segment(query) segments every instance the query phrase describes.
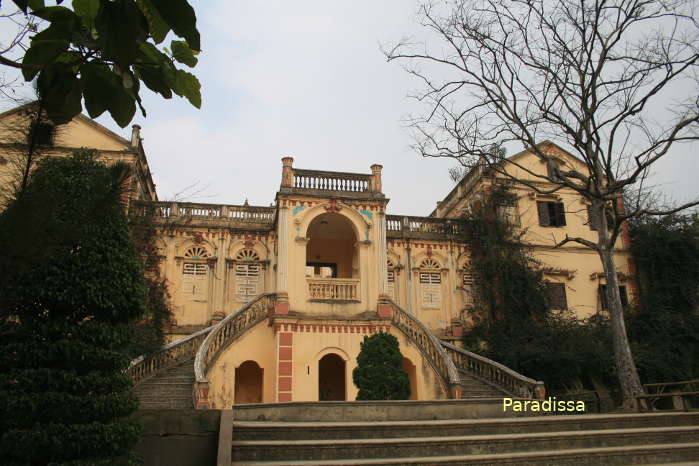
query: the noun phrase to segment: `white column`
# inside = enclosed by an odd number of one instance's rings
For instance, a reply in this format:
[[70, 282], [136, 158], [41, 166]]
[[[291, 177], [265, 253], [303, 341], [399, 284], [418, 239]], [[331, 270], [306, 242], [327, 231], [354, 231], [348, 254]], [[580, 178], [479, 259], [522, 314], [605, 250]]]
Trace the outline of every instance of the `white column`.
[[384, 212], [378, 212], [378, 219], [379, 224], [378, 233], [378, 243], [379, 277], [380, 281], [379, 290], [379, 294], [388, 294], [387, 267], [387, 254], [386, 231], [386, 217]]
[[288, 218], [288, 206], [280, 206], [278, 212], [277, 234], [278, 236], [277, 273], [277, 291], [287, 291], [288, 287]]

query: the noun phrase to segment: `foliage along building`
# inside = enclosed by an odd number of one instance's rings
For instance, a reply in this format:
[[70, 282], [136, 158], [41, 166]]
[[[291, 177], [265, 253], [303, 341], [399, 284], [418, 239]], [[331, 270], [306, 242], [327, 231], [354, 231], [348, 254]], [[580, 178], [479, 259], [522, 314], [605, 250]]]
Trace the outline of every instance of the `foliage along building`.
[[[154, 357], [137, 360], [130, 370], [137, 383], [180, 361], [194, 358], [195, 388], [192, 402], [198, 408], [224, 408], [236, 403], [335, 400], [354, 400], [357, 392], [351, 377], [363, 336], [382, 330], [397, 336], [411, 384], [411, 399], [458, 398], [462, 393], [461, 379], [466, 373], [506, 393], [524, 397], [543, 396], [542, 384], [458, 347], [462, 331], [469, 326], [468, 310], [473, 306], [472, 277], [468, 249], [460, 238], [460, 215], [499, 179], [481, 166], [466, 175], [428, 217], [389, 214], [382, 186], [382, 165], [372, 165], [366, 174], [297, 169], [291, 156], [282, 158], [280, 186], [272, 206], [228, 205], [158, 201], [140, 138], [140, 127], [134, 125], [130, 140], [121, 137], [81, 115], [61, 128], [46, 127], [41, 149], [48, 155], [62, 155], [82, 146], [96, 149], [106, 161], [123, 160], [134, 166], [128, 209], [133, 217], [149, 216], [157, 229], [157, 245], [162, 275], [168, 280], [174, 318], [167, 332], [170, 344]], [[524, 185], [512, 185], [517, 200], [499, 208], [501, 217], [525, 230], [524, 238], [544, 268], [551, 306], [585, 317], [604, 311], [602, 266], [595, 252], [573, 245], [553, 247], [567, 235], [595, 240], [594, 222], [589, 220], [586, 200], [566, 189], [542, 196]], [[9, 177], [13, 167], [11, 157], [22, 142], [9, 140], [7, 129], [0, 144], [0, 176]], [[547, 166], [526, 150], [510, 158], [517, 161], [510, 169], [546, 174]], [[557, 158], [558, 163], [584, 170], [581, 162], [550, 141], [541, 145]], [[631, 274], [627, 235], [623, 235], [616, 257], [623, 281]], [[17, 127], [23, 107], [0, 115], [0, 128]], [[623, 298], [632, 299], [631, 280], [623, 282]]]

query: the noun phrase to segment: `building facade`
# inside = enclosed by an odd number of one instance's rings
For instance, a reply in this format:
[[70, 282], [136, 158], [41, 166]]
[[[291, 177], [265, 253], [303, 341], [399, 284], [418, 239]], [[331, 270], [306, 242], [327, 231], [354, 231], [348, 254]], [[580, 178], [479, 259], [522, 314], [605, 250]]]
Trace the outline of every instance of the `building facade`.
[[[157, 244], [162, 275], [168, 282], [174, 317], [167, 332], [170, 343], [158, 357], [136, 361], [131, 371], [138, 382], [179, 358], [194, 357], [195, 382], [193, 403], [198, 407], [223, 408], [239, 403], [332, 400], [354, 400], [358, 391], [351, 379], [363, 337], [383, 329], [398, 338], [411, 384], [411, 399], [434, 399], [459, 397], [459, 370], [475, 372], [519, 396], [537, 396], [538, 383], [458, 348], [460, 337], [469, 324], [469, 310], [473, 305], [473, 282], [468, 249], [459, 234], [460, 215], [501, 180], [482, 168], [470, 171], [428, 217], [389, 214], [382, 186], [382, 166], [377, 164], [362, 174], [296, 168], [292, 157], [282, 158], [279, 187], [272, 207], [158, 201], [140, 138], [140, 127], [134, 126], [130, 139], [124, 139], [82, 116], [58, 130], [44, 148], [49, 156], [64, 154], [82, 146], [97, 149], [106, 161], [123, 160], [135, 167], [128, 213], [135, 217], [149, 216], [158, 231]], [[567, 235], [595, 240], [594, 223], [588, 218], [586, 201], [572, 191], [560, 190], [551, 195], [541, 195], [525, 185], [513, 185], [516, 201], [502, 208], [500, 215], [525, 231], [524, 238], [544, 268], [553, 307], [586, 317], [605, 310], [599, 291], [605, 286], [601, 262], [593, 251], [572, 245], [554, 247]], [[547, 167], [528, 151], [513, 156], [513, 170], [522, 165], [531, 172], [546, 174]], [[622, 279], [632, 276], [628, 250], [628, 236], [624, 236], [616, 254]], [[549, 141], [541, 144], [561, 164], [583, 168], [577, 159]], [[18, 144], [6, 139], [1, 142], [0, 176], [11, 177], [10, 149]], [[623, 293], [631, 300], [634, 292], [631, 279], [623, 282]], [[15, 120], [20, 109], [0, 115], [0, 123]]]

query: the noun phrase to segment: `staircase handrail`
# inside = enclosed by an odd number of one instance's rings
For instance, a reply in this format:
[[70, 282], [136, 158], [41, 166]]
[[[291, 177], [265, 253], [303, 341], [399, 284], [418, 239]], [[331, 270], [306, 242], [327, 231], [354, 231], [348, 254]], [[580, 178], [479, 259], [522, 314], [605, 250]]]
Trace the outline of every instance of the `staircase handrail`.
[[206, 337], [196, 352], [194, 367], [195, 378], [197, 383], [206, 383], [209, 369], [224, 349], [247, 330], [261, 321], [269, 315], [269, 311], [274, 304], [276, 293], [263, 293], [248, 302], [237, 311], [225, 317]]
[[126, 373], [131, 376], [135, 384], [155, 374], [163, 369], [171, 367], [184, 360], [195, 356], [197, 350], [207, 335], [216, 325], [213, 325], [193, 333], [182, 339], [180, 339], [165, 345], [155, 353], [142, 355], [131, 361]]
[[392, 323], [414, 342], [438, 374], [449, 395], [455, 398], [461, 382], [459, 373], [454, 363], [448, 355], [440, 343], [439, 339], [418, 319], [404, 310], [391, 299], [388, 297], [383, 298], [391, 305], [394, 311], [392, 313]]
[[539, 398], [543, 397], [544, 389], [544, 382], [535, 380], [525, 376], [500, 363], [483, 356], [458, 347], [447, 342], [441, 341], [442, 346], [449, 351], [449, 355], [458, 369], [475, 375], [493, 384], [508, 394], [524, 398]]

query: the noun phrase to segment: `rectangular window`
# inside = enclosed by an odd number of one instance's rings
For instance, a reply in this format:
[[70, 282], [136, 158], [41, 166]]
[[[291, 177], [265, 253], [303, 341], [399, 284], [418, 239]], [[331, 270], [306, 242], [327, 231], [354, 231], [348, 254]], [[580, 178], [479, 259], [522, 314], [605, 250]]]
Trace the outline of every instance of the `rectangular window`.
[[540, 226], [553, 227], [561, 227], [566, 225], [564, 206], [564, 204], [560, 202], [537, 201], [537, 206]]
[[306, 267], [306, 277], [325, 278], [337, 278], [337, 263], [332, 263], [307, 262]]
[[395, 291], [395, 271], [391, 270], [388, 270], [387, 274], [388, 288], [388, 293], [390, 297], [394, 300], [396, 300]]
[[428, 309], [439, 309], [441, 306], [441, 274], [437, 272], [420, 272], [419, 277], [422, 307]]
[[[600, 307], [602, 311], [608, 312], [608, 304], [606, 292], [607, 288], [606, 284], [599, 285], [599, 291], [598, 291]], [[619, 291], [621, 300], [622, 308], [625, 309], [628, 305], [628, 298], [626, 288], [627, 287], [619, 285]]]
[[519, 226], [519, 218], [517, 210], [517, 204], [516, 200], [509, 200], [503, 201], [497, 206], [497, 213], [500, 220], [508, 225], [513, 226]]
[[260, 265], [246, 264], [237, 264], [235, 268], [235, 289], [236, 301], [241, 302], [247, 302], [249, 301], [259, 294], [258, 289], [260, 273]]
[[208, 290], [208, 264], [204, 263], [199, 263], [187, 262], [183, 264], [183, 282], [182, 289], [184, 295], [189, 297], [190, 300], [201, 301], [205, 301]]
[[474, 304], [474, 282], [473, 275], [469, 273], [465, 273], [463, 276], [462, 283], [463, 289], [466, 294], [464, 301], [467, 304]]
[[567, 309], [567, 299], [565, 285], [564, 283], [558, 283], [546, 282], [546, 287], [545, 292], [546, 296], [547, 306], [549, 310], [563, 310]]

